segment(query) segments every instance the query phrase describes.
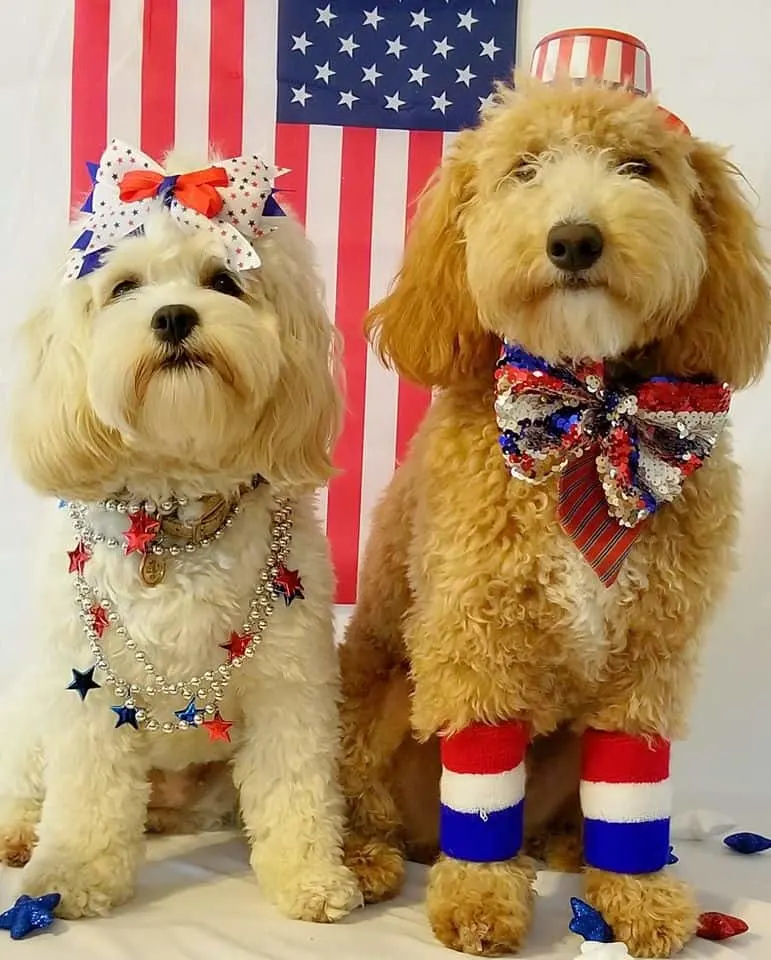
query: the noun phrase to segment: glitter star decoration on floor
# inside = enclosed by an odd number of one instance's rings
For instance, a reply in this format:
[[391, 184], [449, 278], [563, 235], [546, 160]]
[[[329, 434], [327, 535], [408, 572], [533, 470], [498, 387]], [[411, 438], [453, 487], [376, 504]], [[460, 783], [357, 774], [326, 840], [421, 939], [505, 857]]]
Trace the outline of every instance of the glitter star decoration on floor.
[[85, 565], [91, 557], [91, 553], [81, 540], [79, 541], [75, 548], [67, 553], [69, 559], [68, 572], [73, 573], [82, 574], [84, 569]]
[[273, 582], [275, 592], [284, 598], [287, 608], [296, 599], [304, 599], [303, 584], [297, 570], [290, 570], [283, 564], [279, 564], [277, 572]]
[[586, 940], [603, 943], [611, 943], [614, 939], [613, 931], [599, 911], [577, 897], [571, 897], [570, 903], [574, 918], [570, 921], [569, 927], [570, 931], [581, 936]]
[[749, 928], [747, 923], [739, 918], [719, 912], [708, 912], [700, 915], [698, 922], [697, 936], [703, 939], [715, 941], [722, 941], [747, 932]]
[[192, 725], [190, 726], [196, 725], [198, 720], [203, 715], [203, 711], [195, 706], [195, 697], [192, 697], [184, 708], [181, 710], [174, 712], [176, 717], [180, 720]]
[[61, 899], [59, 893], [51, 893], [35, 898], [23, 895], [18, 898], [13, 906], [0, 915], [0, 929], [9, 931], [12, 939], [17, 940], [25, 937], [30, 933], [48, 928], [55, 921], [54, 912]]
[[248, 634], [243, 634], [232, 632], [228, 643], [224, 644], [220, 644], [220, 647], [228, 651], [228, 662], [232, 662], [233, 659], [243, 657], [251, 638]]
[[145, 554], [149, 545], [155, 540], [161, 525], [158, 519], [150, 516], [142, 510], [129, 514], [130, 528], [123, 533], [125, 543], [124, 550], [126, 555], [136, 552]]
[[736, 852], [749, 855], [763, 852], [767, 850], [771, 849], [771, 839], [759, 834], [748, 832], [739, 832], [731, 835], [724, 838], [723, 843]]
[[115, 726], [116, 729], [128, 724], [138, 731], [137, 713], [135, 708], [125, 706], [125, 704], [120, 706], [112, 706], [111, 709], [117, 716], [117, 720]]
[[87, 670], [82, 672], [72, 667], [73, 681], [68, 685], [67, 689], [77, 691], [82, 701], [84, 701], [88, 693], [92, 690], [99, 689], [101, 685], [94, 681], [93, 677], [96, 667], [92, 666]]
[[210, 742], [220, 741], [227, 742], [231, 742], [230, 729], [234, 723], [224, 720], [218, 711], [211, 720], [205, 720], [200, 725], [207, 730]]

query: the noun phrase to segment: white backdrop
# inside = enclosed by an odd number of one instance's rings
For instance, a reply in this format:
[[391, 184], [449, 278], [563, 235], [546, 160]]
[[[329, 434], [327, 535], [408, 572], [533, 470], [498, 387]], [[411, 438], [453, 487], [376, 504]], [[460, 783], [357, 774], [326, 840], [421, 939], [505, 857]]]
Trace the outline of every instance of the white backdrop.
[[[771, 132], [767, 104], [771, 78], [768, 38], [771, 28], [771, 7], [766, 0], [738, 0], [708, 4], [701, 0], [647, 0], [645, 4], [603, 0], [520, 0], [519, 57], [525, 63], [540, 35], [566, 26], [603, 26], [634, 33], [644, 40], [652, 52], [654, 82], [665, 104], [685, 120], [697, 135], [733, 146], [733, 154], [757, 194], [758, 214], [763, 224], [771, 224]], [[745, 511], [741, 544], [741, 568], [708, 637], [703, 676], [693, 718], [691, 739], [678, 750], [676, 781], [683, 794], [704, 797], [735, 793], [771, 799], [771, 629], [771, 596], [766, 573], [771, 567], [771, 446], [766, 429], [771, 410], [771, 376], [734, 402], [735, 448], [744, 469]], [[14, 363], [11, 336], [47, 267], [50, 247], [58, 241], [67, 212], [67, 161], [69, 150], [70, 3], [66, 0], [25, 0], [25, 4], [4, 4], [0, 19], [7, 41], [0, 63], [0, 127], [4, 132], [0, 163], [0, 281], [4, 295], [0, 315], [0, 385], [4, 410]], [[13, 476], [4, 444], [0, 452], [0, 503], [0, 691], [25, 653], [33, 600], [30, 588], [36, 539], [43, 513], [52, 508], [35, 500]]]

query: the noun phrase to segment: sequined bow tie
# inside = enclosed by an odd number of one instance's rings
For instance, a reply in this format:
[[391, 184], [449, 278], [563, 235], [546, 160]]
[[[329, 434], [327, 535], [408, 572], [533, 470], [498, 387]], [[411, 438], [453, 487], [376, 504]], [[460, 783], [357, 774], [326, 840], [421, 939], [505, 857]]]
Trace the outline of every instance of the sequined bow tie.
[[[661, 505], [679, 496], [684, 480], [705, 462], [725, 425], [731, 396], [727, 385], [662, 377], [632, 384], [608, 382], [603, 364], [585, 364], [572, 367], [552, 365], [513, 344], [504, 343], [496, 369], [496, 413], [504, 462], [513, 476], [539, 484], [555, 473], [562, 474], [560, 489], [560, 521], [605, 582], [613, 582], [636, 534], [635, 528]], [[620, 549], [611, 549], [611, 534]], [[600, 494], [590, 496], [589, 484]]]

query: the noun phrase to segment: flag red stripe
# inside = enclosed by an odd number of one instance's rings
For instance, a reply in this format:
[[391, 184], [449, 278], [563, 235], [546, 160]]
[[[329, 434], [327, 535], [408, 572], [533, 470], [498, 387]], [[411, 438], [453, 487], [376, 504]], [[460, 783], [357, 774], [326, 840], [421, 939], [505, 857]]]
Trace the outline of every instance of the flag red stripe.
[[310, 126], [303, 124], [276, 123], [275, 152], [277, 166], [289, 168], [289, 172], [281, 176], [277, 183], [281, 196], [303, 225], [305, 225], [307, 210], [307, 192]]
[[162, 160], [164, 153], [174, 146], [175, 132], [177, 18], [177, 0], [144, 0], [141, 81], [141, 124], [140, 128], [141, 148], [156, 160]]
[[87, 161], [98, 162], [106, 143], [107, 133], [109, 33], [110, 27], [110, 0], [75, 0], [71, 92], [71, 141], [70, 194], [71, 206], [77, 208], [90, 191], [91, 182], [86, 166]]
[[[433, 172], [441, 161], [444, 144], [444, 134], [440, 131], [413, 131], [409, 133], [406, 209], [406, 232], [408, 232], [417, 201]], [[398, 386], [395, 462], [397, 466], [405, 457], [409, 443], [430, 404], [431, 398], [430, 392], [400, 379]]]
[[336, 465], [342, 471], [329, 488], [327, 526], [338, 583], [338, 603], [351, 603], [355, 601], [360, 530], [358, 519], [360, 517], [366, 381], [367, 346], [361, 331], [362, 319], [369, 305], [371, 249], [376, 140], [376, 130], [371, 128], [345, 127], [342, 136], [341, 184], [338, 241], [336, 325], [344, 337], [343, 360], [346, 378], [346, 418], [335, 456]]
[[211, 0], [210, 62], [209, 117], [209, 141], [223, 158], [237, 156], [242, 152], [243, 130], [244, 71], [244, 0]]

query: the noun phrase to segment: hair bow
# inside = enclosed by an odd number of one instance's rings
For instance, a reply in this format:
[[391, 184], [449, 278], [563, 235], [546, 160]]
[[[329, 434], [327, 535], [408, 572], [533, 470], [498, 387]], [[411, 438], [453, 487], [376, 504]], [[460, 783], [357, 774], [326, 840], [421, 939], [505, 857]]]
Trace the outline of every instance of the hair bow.
[[255, 155], [227, 159], [200, 171], [171, 175], [144, 153], [114, 139], [105, 150], [98, 165], [88, 164], [94, 188], [81, 209], [89, 215], [72, 247], [65, 272], [65, 280], [72, 280], [90, 273], [101, 264], [103, 254], [119, 240], [142, 232], [147, 217], [161, 206], [179, 225], [189, 230], [205, 230], [217, 236], [223, 243], [227, 267], [235, 271], [258, 268], [261, 261], [252, 241], [264, 235], [263, 218], [284, 215], [283, 211], [274, 198], [273, 180], [286, 171], [271, 167]]
[[[559, 520], [606, 583], [613, 581], [641, 522], [664, 504], [679, 496], [685, 479], [705, 462], [725, 425], [730, 403], [730, 390], [726, 384], [661, 377], [631, 384], [608, 382], [603, 364], [582, 364], [575, 367], [552, 365], [513, 344], [504, 343], [496, 369], [496, 414], [504, 460], [512, 476], [539, 484], [555, 473], [561, 473]], [[609, 541], [602, 536], [622, 541], [624, 549], [613, 550], [608, 558]], [[600, 494], [590, 496], [589, 485]]]

